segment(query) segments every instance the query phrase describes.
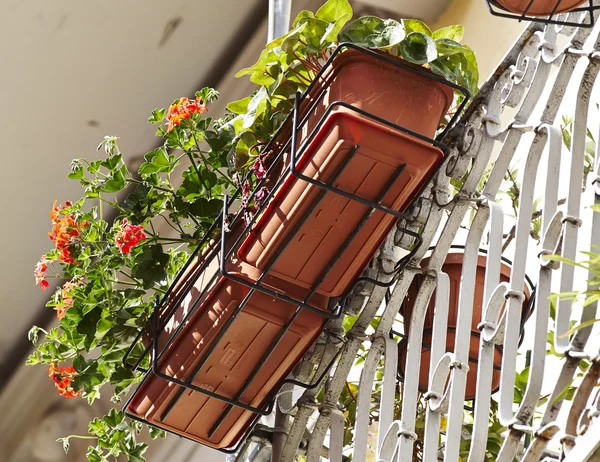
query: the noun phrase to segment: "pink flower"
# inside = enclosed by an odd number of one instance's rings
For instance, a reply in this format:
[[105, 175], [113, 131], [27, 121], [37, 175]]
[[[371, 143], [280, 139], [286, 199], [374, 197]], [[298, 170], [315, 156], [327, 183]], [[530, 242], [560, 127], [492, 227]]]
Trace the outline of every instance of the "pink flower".
[[256, 207], [260, 208], [263, 204], [267, 197], [269, 192], [267, 188], [263, 186], [256, 192], [255, 197], [255, 203]]
[[267, 169], [264, 163], [260, 157], [258, 157], [254, 163], [250, 168], [254, 173], [257, 179], [261, 179], [265, 178], [267, 171]]
[[35, 277], [36, 281], [36, 285], [39, 285], [42, 290], [46, 290], [49, 286], [49, 282], [45, 280], [47, 269], [48, 264], [54, 263], [57, 260], [49, 260], [44, 256], [42, 256], [41, 260], [36, 264], [36, 268], [34, 272]]

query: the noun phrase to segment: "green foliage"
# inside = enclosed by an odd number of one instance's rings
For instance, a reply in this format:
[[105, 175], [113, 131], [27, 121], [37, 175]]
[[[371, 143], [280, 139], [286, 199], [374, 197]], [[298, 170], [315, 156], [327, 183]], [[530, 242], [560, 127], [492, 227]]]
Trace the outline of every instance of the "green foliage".
[[[584, 169], [583, 190], [585, 190], [588, 176], [592, 171], [593, 173], [596, 149], [596, 142], [594, 136], [588, 127], [586, 133], [586, 138], [584, 160]], [[563, 116], [561, 127], [563, 143], [569, 151], [571, 148], [573, 125], [573, 118], [569, 116]]]
[[[141, 431], [142, 425], [134, 421], [129, 422], [125, 420], [125, 414], [112, 408], [109, 413], [101, 418], [96, 418], [90, 422], [88, 430], [90, 436], [84, 437], [73, 435], [56, 440], [62, 443], [65, 452], [68, 452], [70, 445], [70, 438], [95, 440], [97, 444], [95, 447], [91, 446], [88, 448], [87, 457], [90, 462], [107, 462], [110, 460], [116, 460], [120, 456], [125, 456], [130, 462], [141, 462], [145, 461], [143, 455], [147, 449], [147, 444], [137, 442], [136, 437]], [[150, 434], [153, 439], [161, 435], [163, 433], [151, 429]]]
[[474, 52], [468, 47], [459, 43], [463, 36], [463, 26], [451, 26], [432, 32], [427, 25], [417, 20], [404, 20], [400, 22], [393, 20], [384, 20], [371, 16], [365, 16], [354, 21], [341, 31], [339, 38], [341, 42], [348, 41], [369, 48], [391, 51], [392, 47], [397, 47], [397, 55], [409, 62], [420, 65], [429, 65], [432, 71], [452, 82], [464, 86], [474, 95], [477, 91], [479, 72]]

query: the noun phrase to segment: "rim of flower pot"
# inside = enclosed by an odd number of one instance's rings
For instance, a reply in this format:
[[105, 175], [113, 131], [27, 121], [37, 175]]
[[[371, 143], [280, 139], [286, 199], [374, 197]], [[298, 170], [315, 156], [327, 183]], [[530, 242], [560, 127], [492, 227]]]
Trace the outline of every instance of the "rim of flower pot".
[[[574, 5], [561, 8], [559, 0], [554, 0], [556, 7], [556, 11], [543, 12], [538, 12], [534, 13], [527, 11], [514, 11], [505, 6], [498, 0], [488, 0], [491, 4], [505, 11], [518, 15], [526, 15], [534, 17], [538, 17], [542, 18], [546, 16], [554, 16], [571, 12], [580, 8], [585, 8], [584, 4], [589, 2], [589, 0], [581, 0]], [[534, 5], [526, 5], [530, 7]]]
[[[533, 296], [536, 286], [531, 279], [526, 273], [525, 275], [525, 281], [530, 291], [530, 297]], [[501, 256], [501, 260], [503, 264], [507, 265], [510, 269], [512, 271], [513, 262], [505, 256]], [[452, 244], [449, 249], [461, 250], [465, 250], [467, 246], [460, 244]], [[483, 254], [483, 256], [487, 257], [488, 251], [483, 248], [479, 248], [478, 251], [479, 254]], [[435, 246], [430, 246], [427, 250], [427, 252], [432, 252], [435, 248]], [[430, 256], [426, 256], [421, 260], [424, 260], [430, 257]], [[451, 251], [447, 254], [450, 255]], [[453, 253], [459, 253], [458, 251]], [[463, 254], [465, 252], [459, 252]]]

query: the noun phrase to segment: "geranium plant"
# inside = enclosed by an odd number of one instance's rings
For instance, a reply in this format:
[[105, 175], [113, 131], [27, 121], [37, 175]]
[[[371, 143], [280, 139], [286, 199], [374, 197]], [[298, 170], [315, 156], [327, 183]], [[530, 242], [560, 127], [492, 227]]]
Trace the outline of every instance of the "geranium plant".
[[[28, 359], [27, 364], [45, 364], [60, 394], [68, 398], [81, 396], [91, 403], [99, 397], [103, 386], [109, 386], [115, 402], [142, 378], [123, 365], [123, 357], [138, 333], [147, 327], [155, 295], [164, 294], [201, 238], [221, 212], [223, 195], [239, 188], [243, 191], [242, 205], [249, 208], [248, 198], [258, 179], [264, 178], [269, 164], [264, 148], [290, 113], [296, 93], [305, 90], [338, 44], [346, 41], [399, 56], [409, 62], [427, 67], [436, 73], [475, 92], [478, 78], [477, 65], [472, 50], [461, 44], [462, 26], [453, 26], [433, 32], [422, 22], [415, 20], [384, 20], [371, 16], [360, 18], [348, 24], [353, 13], [347, 0], [330, 0], [314, 14], [304, 10], [295, 20], [289, 33], [268, 44], [255, 65], [239, 72], [238, 76], [248, 75], [259, 88], [249, 96], [228, 104], [226, 114], [217, 120], [208, 116], [208, 106], [219, 98], [218, 91], [205, 87], [189, 99], [183, 96], [168, 108], [152, 111], [149, 121], [157, 126], [157, 135], [164, 143], [148, 154], [136, 173], [130, 171], [119, 148], [117, 137], [106, 137], [98, 147], [106, 156], [97, 160], [75, 159], [67, 177], [80, 183], [85, 193], [80, 200], [52, 206], [50, 239], [54, 247], [41, 258], [35, 269], [36, 282], [42, 290], [48, 290], [52, 278], [60, 283], [47, 305], [56, 311], [59, 325], [47, 331], [39, 327], [31, 328], [30, 338], [38, 348]], [[88, 450], [89, 461], [101, 461], [124, 454], [131, 460], [142, 460], [146, 445], [135, 440], [141, 425], [124, 420], [123, 412], [114, 411], [90, 423], [88, 438], [97, 443]], [[67, 450], [70, 436], [62, 439]], [[168, 233], [158, 232], [159, 223]], [[153, 438], [162, 433], [151, 430]]]

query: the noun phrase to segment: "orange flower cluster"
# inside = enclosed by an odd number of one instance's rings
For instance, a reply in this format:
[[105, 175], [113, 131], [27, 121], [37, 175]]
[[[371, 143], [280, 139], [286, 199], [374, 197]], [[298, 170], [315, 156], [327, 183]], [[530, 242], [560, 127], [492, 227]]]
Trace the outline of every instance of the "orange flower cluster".
[[191, 101], [186, 97], [181, 97], [178, 102], [170, 106], [166, 118], [168, 122], [168, 127], [167, 131], [171, 132], [175, 126], [180, 124], [182, 120], [190, 118], [192, 114], [200, 114], [207, 112], [207, 108], [202, 104], [202, 100], [199, 97]]
[[48, 233], [49, 237], [55, 244], [56, 249], [59, 250], [59, 257], [63, 262], [72, 264], [75, 263], [72, 253], [72, 246], [78, 242], [81, 234], [81, 228], [87, 226], [88, 223], [85, 220], [82, 224], [77, 223], [73, 215], [64, 215], [60, 212], [72, 204], [67, 201], [65, 206], [58, 207], [55, 201], [52, 209], [50, 215], [53, 223], [52, 227], [52, 231]]
[[73, 398], [82, 394], [82, 392], [75, 392], [70, 385], [72, 380], [75, 376], [76, 372], [73, 366], [67, 367], [60, 367], [50, 364], [49, 369], [49, 378], [53, 380], [60, 395], [66, 398]]
[[41, 260], [36, 264], [36, 268], [34, 272], [35, 277], [37, 286], [38, 284], [42, 290], [46, 290], [49, 286], [49, 282], [45, 280], [48, 264], [54, 263], [56, 260], [49, 260], [44, 256], [42, 256]]
[[57, 318], [60, 319], [64, 318], [67, 310], [72, 307], [74, 302], [71, 294], [71, 290], [75, 287], [80, 285], [81, 281], [67, 281], [61, 289], [61, 303], [53, 308], [57, 313]]

